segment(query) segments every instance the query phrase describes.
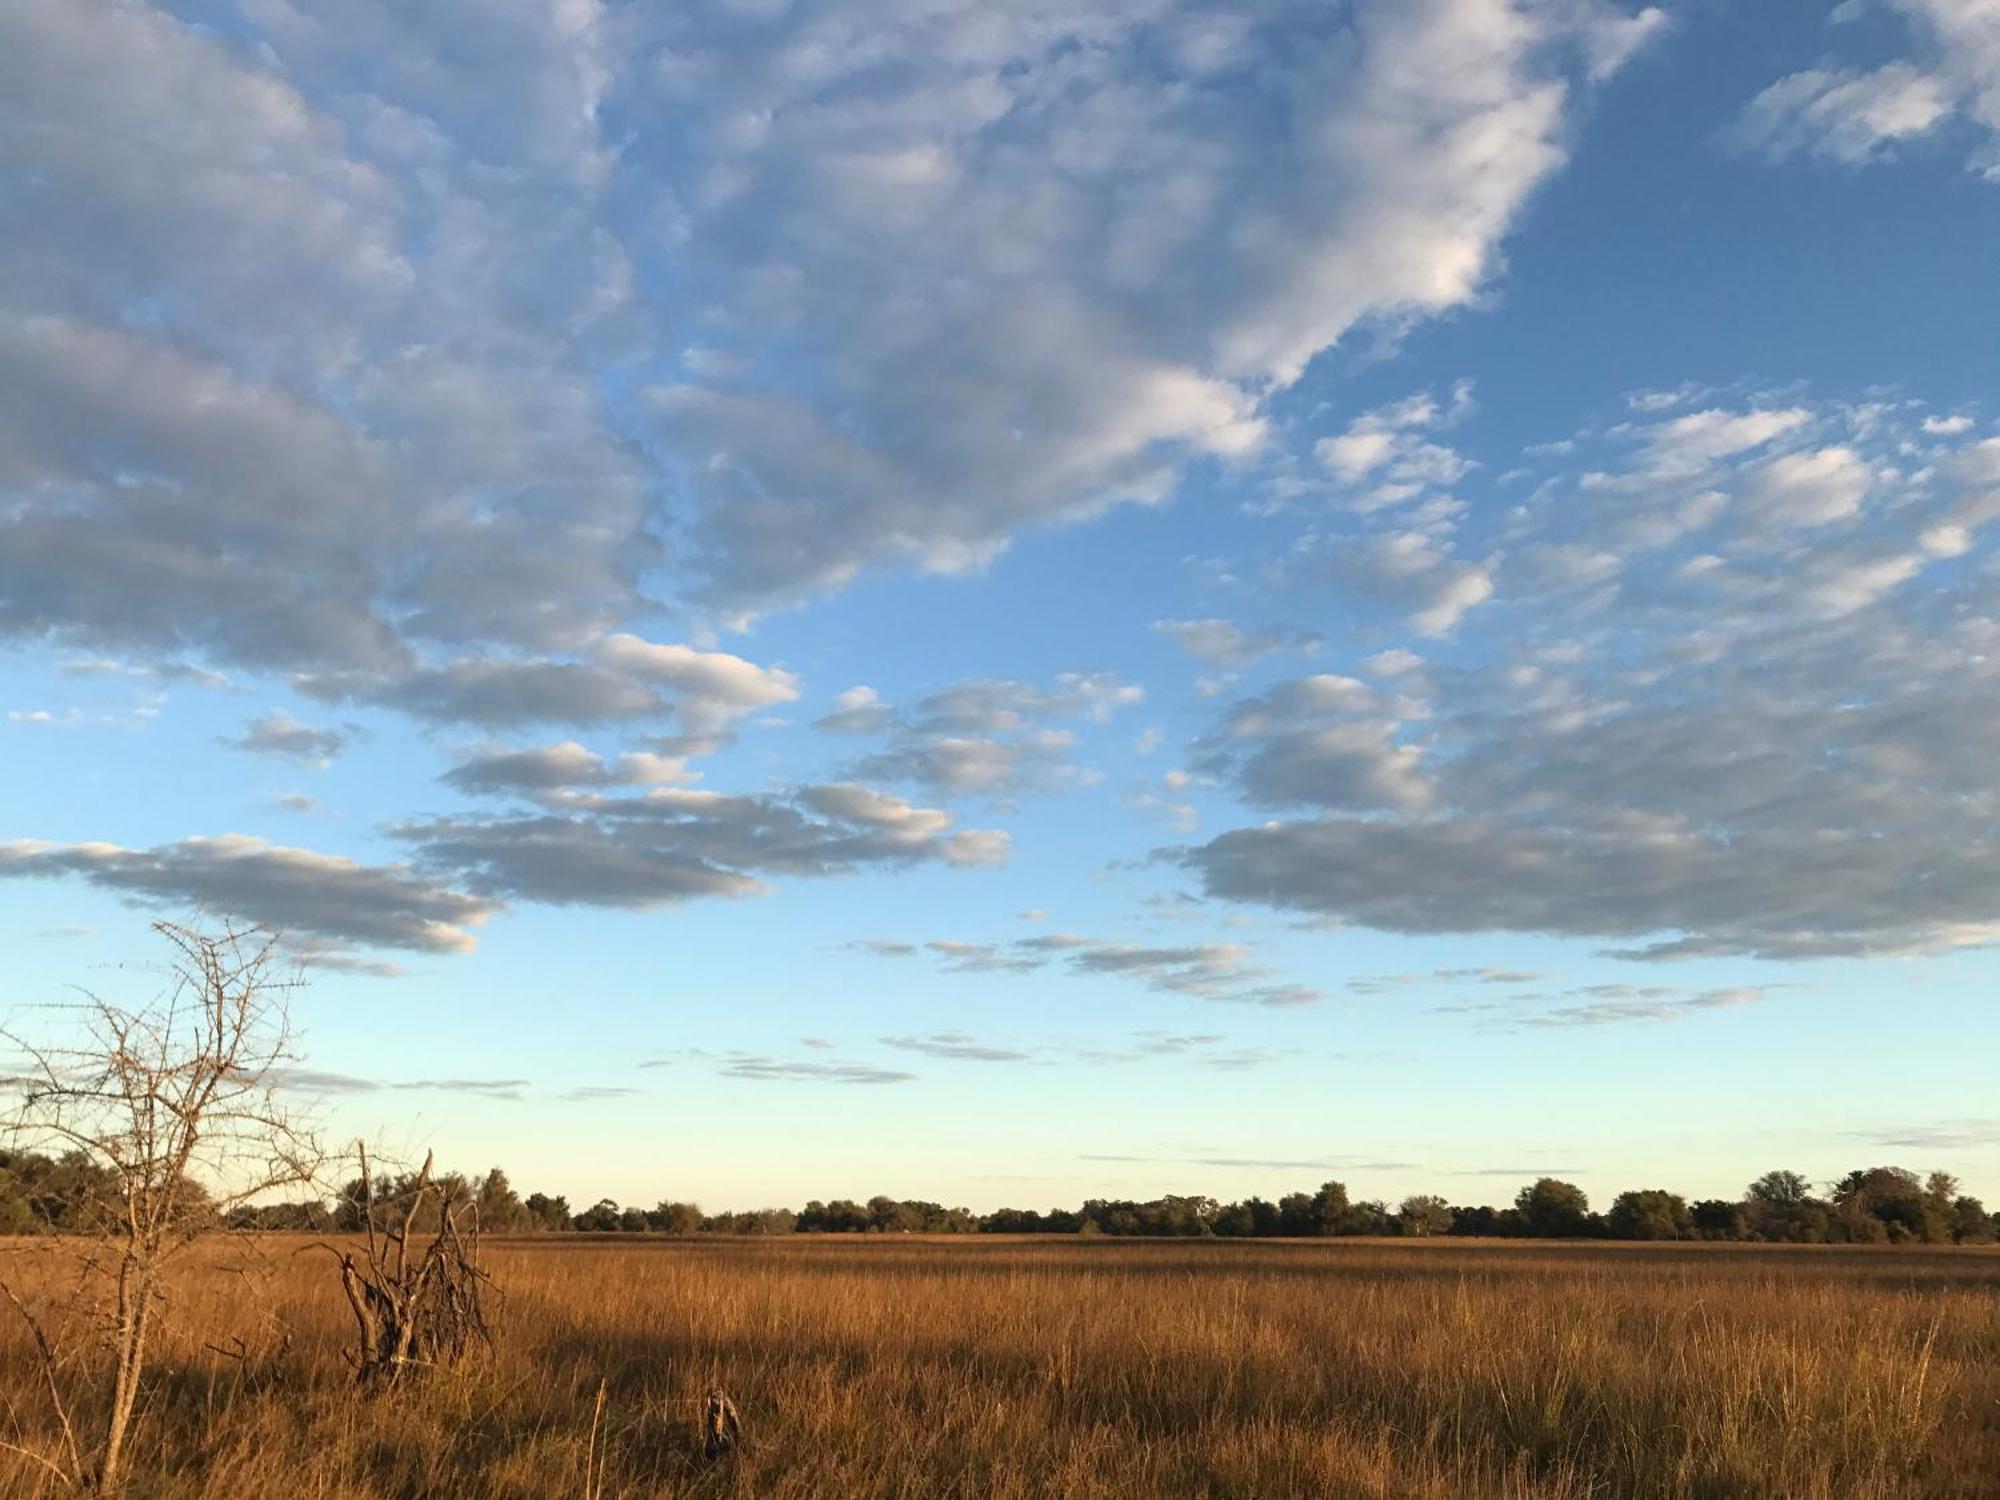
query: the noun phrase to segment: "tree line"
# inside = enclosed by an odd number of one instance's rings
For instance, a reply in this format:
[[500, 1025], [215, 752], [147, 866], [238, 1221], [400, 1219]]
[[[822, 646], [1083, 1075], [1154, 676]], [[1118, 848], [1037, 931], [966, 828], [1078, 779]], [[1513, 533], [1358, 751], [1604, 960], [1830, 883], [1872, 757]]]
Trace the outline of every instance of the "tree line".
[[[1074, 1209], [1001, 1208], [985, 1214], [928, 1201], [891, 1198], [812, 1200], [803, 1207], [708, 1213], [692, 1202], [665, 1200], [648, 1209], [604, 1199], [575, 1210], [564, 1196], [532, 1192], [522, 1197], [499, 1167], [477, 1177], [448, 1172], [434, 1177], [435, 1214], [446, 1205], [474, 1207], [482, 1233], [773, 1234], [813, 1233], [1034, 1234], [1235, 1238], [1359, 1236], [1701, 1240], [1813, 1244], [1983, 1244], [1995, 1242], [2000, 1222], [1950, 1174], [1884, 1166], [1853, 1170], [1819, 1191], [1800, 1173], [1780, 1170], [1761, 1175], [1739, 1198], [1694, 1200], [1662, 1188], [1623, 1191], [1600, 1213], [1577, 1185], [1548, 1176], [1523, 1187], [1508, 1206], [1456, 1205], [1436, 1195], [1413, 1195], [1393, 1208], [1381, 1200], [1353, 1200], [1339, 1181], [1269, 1200], [1255, 1196], [1229, 1203], [1201, 1195], [1170, 1195], [1150, 1200], [1090, 1199]], [[91, 1232], [113, 1200], [113, 1176], [85, 1155], [0, 1151], [0, 1234]], [[217, 1227], [349, 1232], [363, 1228], [369, 1195], [386, 1202], [410, 1191], [410, 1173], [351, 1180], [330, 1198], [238, 1206], [217, 1217]]]

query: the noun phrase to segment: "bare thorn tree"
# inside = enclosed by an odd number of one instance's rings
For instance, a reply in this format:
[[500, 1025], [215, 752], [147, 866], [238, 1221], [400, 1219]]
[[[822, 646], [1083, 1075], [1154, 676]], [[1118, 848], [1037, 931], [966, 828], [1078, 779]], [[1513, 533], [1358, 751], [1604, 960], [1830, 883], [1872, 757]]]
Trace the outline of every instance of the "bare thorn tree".
[[[67, 1297], [0, 1284], [0, 1290], [30, 1327], [65, 1443], [59, 1461], [28, 1454], [75, 1484], [110, 1494], [122, 1485], [134, 1411], [171, 1262], [201, 1234], [265, 1193], [314, 1183], [321, 1159], [313, 1138], [274, 1098], [273, 1087], [290, 1055], [290, 997], [302, 981], [283, 965], [276, 932], [226, 923], [214, 933], [163, 921], [152, 928], [172, 948], [166, 991], [136, 1012], [89, 993], [76, 1008], [72, 1040], [51, 1046], [0, 1033], [28, 1059], [11, 1133], [28, 1147], [80, 1153], [100, 1171], [105, 1187], [77, 1256], [77, 1280]], [[109, 1404], [92, 1438], [80, 1432], [69, 1343], [78, 1326], [98, 1336], [98, 1353], [84, 1364], [94, 1379], [109, 1378]]]

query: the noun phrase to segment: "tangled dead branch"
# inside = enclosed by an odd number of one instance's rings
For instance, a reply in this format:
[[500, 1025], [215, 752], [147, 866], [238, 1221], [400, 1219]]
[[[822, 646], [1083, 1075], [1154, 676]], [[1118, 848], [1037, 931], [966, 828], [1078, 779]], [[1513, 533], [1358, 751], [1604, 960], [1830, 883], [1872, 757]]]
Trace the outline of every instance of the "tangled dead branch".
[[[411, 1369], [456, 1365], [477, 1344], [491, 1347], [492, 1333], [484, 1303], [493, 1283], [478, 1261], [479, 1237], [476, 1205], [458, 1201], [448, 1189], [432, 1181], [432, 1159], [427, 1155], [421, 1172], [386, 1203], [378, 1204], [364, 1145], [359, 1147], [366, 1242], [359, 1252], [328, 1246], [339, 1258], [342, 1285], [357, 1323], [358, 1348], [352, 1359], [361, 1382], [398, 1383]], [[429, 1232], [429, 1242], [412, 1249], [412, 1236]], [[462, 1229], [461, 1216], [471, 1219]]]

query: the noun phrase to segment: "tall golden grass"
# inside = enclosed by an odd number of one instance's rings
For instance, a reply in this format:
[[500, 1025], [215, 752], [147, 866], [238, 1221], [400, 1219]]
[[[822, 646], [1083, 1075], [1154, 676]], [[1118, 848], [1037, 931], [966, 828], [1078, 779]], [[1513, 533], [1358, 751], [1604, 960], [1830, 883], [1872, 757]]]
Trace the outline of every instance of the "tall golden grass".
[[[2000, 1255], [1985, 1251], [1424, 1243], [897, 1239], [635, 1240], [563, 1237], [488, 1247], [504, 1300], [495, 1355], [390, 1394], [357, 1391], [340, 1356], [354, 1334], [326, 1254], [265, 1240], [263, 1274], [218, 1239], [184, 1270], [133, 1444], [134, 1496], [609, 1496], [936, 1497], [1536, 1497], [1938, 1497], [2000, 1495]], [[52, 1450], [52, 1422], [20, 1327], [0, 1334], [1, 1437]], [[742, 1408], [745, 1446], [718, 1464], [703, 1463], [695, 1435], [701, 1399], [720, 1384]], [[28, 1460], [0, 1455], [0, 1493], [50, 1496], [60, 1489]]]

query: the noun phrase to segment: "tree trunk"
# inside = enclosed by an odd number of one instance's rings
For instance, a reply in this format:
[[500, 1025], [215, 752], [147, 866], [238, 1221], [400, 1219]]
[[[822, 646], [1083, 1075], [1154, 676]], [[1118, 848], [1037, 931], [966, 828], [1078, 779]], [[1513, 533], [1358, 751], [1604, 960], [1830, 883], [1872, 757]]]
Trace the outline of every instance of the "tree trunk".
[[115, 1494], [123, 1482], [123, 1452], [143, 1370], [152, 1298], [152, 1277], [142, 1269], [134, 1276], [129, 1272], [121, 1274], [114, 1335], [115, 1363], [112, 1406], [107, 1420], [105, 1443], [95, 1485], [100, 1494]]

